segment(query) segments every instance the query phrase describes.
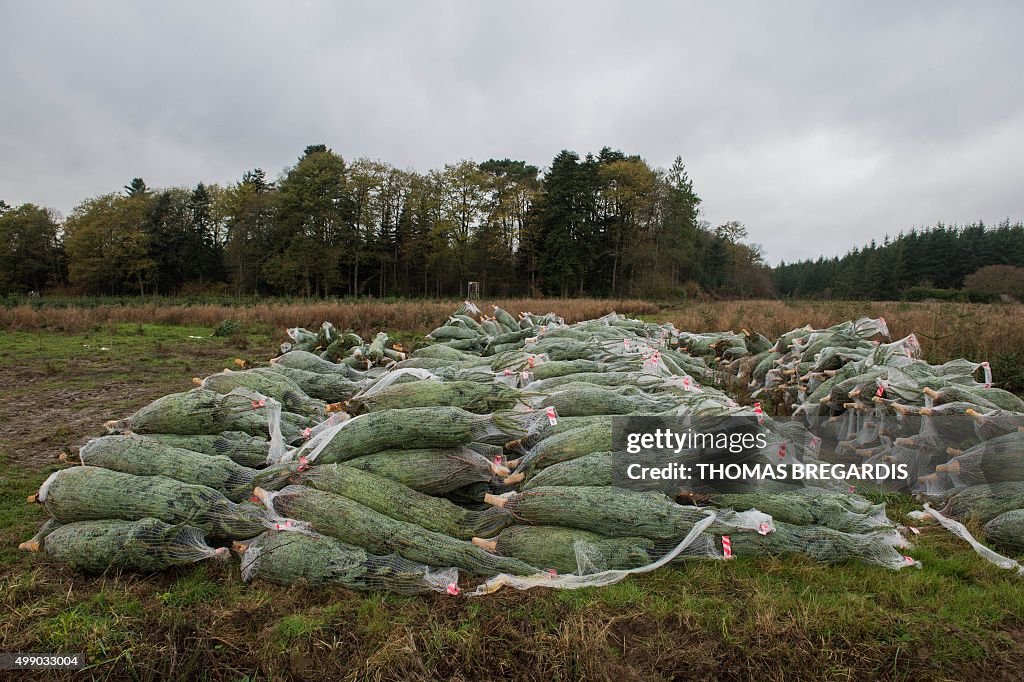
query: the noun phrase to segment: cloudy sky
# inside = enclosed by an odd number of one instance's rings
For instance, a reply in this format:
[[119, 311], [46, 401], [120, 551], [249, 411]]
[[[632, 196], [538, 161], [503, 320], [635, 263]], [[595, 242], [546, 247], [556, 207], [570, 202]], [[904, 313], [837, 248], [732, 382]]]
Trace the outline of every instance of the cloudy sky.
[[37, 2], [0, 0], [0, 197], [11, 203], [34, 202], [68, 213], [82, 198], [116, 190], [138, 175], [151, 186], [193, 185], [198, 181], [229, 183], [257, 165], [275, 176], [311, 143], [323, 142], [347, 158], [366, 156], [421, 171], [463, 158], [513, 157], [545, 167], [559, 150], [596, 151], [607, 144], [665, 167], [682, 154], [711, 224], [739, 219], [773, 262], [846, 251], [852, 245], [918, 225], [1024, 217], [1024, 77], [1019, 48], [1024, 2], [617, 2], [199, 3]]

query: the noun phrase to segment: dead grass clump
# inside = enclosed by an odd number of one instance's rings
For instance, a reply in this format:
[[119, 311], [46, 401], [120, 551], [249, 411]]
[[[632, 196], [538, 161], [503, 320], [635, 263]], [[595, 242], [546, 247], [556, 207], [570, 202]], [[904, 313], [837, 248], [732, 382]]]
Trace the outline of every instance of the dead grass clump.
[[[92, 307], [45, 307], [18, 306], [0, 309], [0, 329], [23, 331], [47, 329], [66, 332], [80, 332], [104, 325], [126, 323], [182, 324], [212, 327], [229, 318], [248, 324], [257, 323], [280, 329], [296, 326], [315, 328], [327, 319], [340, 329], [351, 328], [363, 335], [386, 329], [425, 333], [444, 322], [459, 302], [454, 300], [413, 300], [396, 302], [358, 301], [316, 301], [305, 303], [281, 303], [270, 301], [253, 305], [235, 306], [208, 304], [186, 305], [149, 304], [131, 305], [103, 305]], [[638, 300], [570, 299], [507, 299], [487, 302], [486, 306], [497, 305], [515, 314], [525, 311], [542, 313], [552, 311], [572, 322], [601, 316], [613, 311], [631, 315], [652, 314], [662, 309], [658, 304]]]

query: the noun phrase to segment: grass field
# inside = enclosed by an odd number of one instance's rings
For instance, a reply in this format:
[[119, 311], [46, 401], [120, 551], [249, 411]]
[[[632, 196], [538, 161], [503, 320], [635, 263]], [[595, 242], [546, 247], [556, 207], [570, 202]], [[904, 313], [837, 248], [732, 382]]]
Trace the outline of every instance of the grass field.
[[[458, 679], [618, 679], [912, 679], [1017, 678], [1024, 667], [1024, 582], [990, 566], [941, 529], [925, 525], [913, 554], [925, 567], [896, 573], [858, 565], [828, 567], [801, 560], [752, 560], [692, 563], [602, 588], [573, 591], [505, 591], [476, 601], [439, 595], [410, 598], [335, 589], [315, 590], [242, 584], [235, 563], [201, 565], [152, 576], [126, 574], [85, 577], [15, 549], [43, 520], [42, 510], [23, 501], [57, 465], [57, 455], [98, 434], [105, 420], [124, 416], [161, 394], [190, 388], [192, 379], [227, 367], [236, 356], [265, 362], [281, 339], [285, 311], [246, 309], [196, 313], [181, 307], [172, 321], [152, 309], [146, 314], [65, 309], [66, 325], [59, 326], [44, 307], [34, 321], [12, 308], [0, 320], [0, 529], [0, 651], [85, 652], [92, 663], [88, 675], [96, 679]], [[796, 304], [772, 309], [747, 302], [671, 309], [634, 301], [632, 312], [693, 329], [748, 326], [770, 335], [808, 322], [819, 325], [870, 313], [885, 313], [895, 334], [921, 331], [929, 357], [1019, 352], [1020, 308], [887, 304], [882, 312], [862, 304]], [[401, 327], [414, 336], [441, 322], [452, 304], [438, 301], [414, 310], [384, 308], [362, 331], [412, 314], [423, 320]], [[608, 310], [606, 302], [528, 302], [531, 308], [591, 317]], [[958, 324], [975, 328], [972, 352], [956, 352], [947, 330]], [[214, 324], [228, 317], [242, 319], [244, 331], [228, 337], [210, 337]], [[292, 308], [290, 324], [311, 324], [340, 317]], [[898, 519], [914, 507], [909, 498], [893, 496], [888, 501]], [[349, 310], [348, 321], [370, 313]]]

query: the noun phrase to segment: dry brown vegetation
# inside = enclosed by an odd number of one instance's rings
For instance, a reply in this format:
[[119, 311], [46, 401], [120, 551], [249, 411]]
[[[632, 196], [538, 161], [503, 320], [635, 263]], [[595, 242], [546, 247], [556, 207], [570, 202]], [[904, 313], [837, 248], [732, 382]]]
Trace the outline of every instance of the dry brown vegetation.
[[[997, 304], [763, 300], [662, 303], [632, 299], [500, 299], [481, 303], [481, 309], [495, 304], [515, 314], [526, 310], [537, 313], [556, 312], [570, 322], [597, 317], [612, 311], [662, 321], [671, 321], [682, 331], [705, 331], [746, 328], [773, 338], [785, 331], [808, 324], [820, 327], [863, 316], [885, 317], [895, 339], [916, 332], [930, 361], [940, 361], [955, 357], [990, 359], [997, 354], [1024, 353], [1024, 304]], [[294, 325], [315, 328], [327, 319], [340, 329], [351, 328], [363, 335], [382, 330], [424, 334], [443, 322], [460, 302], [456, 300], [412, 300], [396, 302], [317, 301], [305, 303], [270, 302], [241, 306], [207, 304], [189, 305], [150, 304], [83, 307], [16, 306], [0, 309], [0, 329], [29, 331], [42, 330], [82, 332], [112, 323], [183, 324], [212, 327], [229, 318], [247, 324], [260, 323], [281, 331]]]
[[759, 332], [772, 339], [789, 330], [806, 325], [822, 327], [861, 317], [884, 317], [894, 340], [915, 332], [921, 343], [927, 360], [939, 362], [958, 357], [977, 359], [992, 359], [1001, 354], [1024, 353], [1024, 304], [978, 304], [942, 302], [799, 301], [749, 300], [705, 303], [666, 307], [655, 319], [672, 321], [678, 329], [690, 331], [746, 329]]
[[[23, 305], [0, 309], [0, 329], [19, 330], [47, 329], [70, 332], [79, 332], [110, 323], [150, 323], [213, 326], [226, 319], [234, 319], [244, 323], [262, 323], [281, 329], [297, 326], [315, 328], [327, 319], [340, 329], [351, 328], [361, 334], [384, 330], [425, 333], [444, 322], [460, 302], [456, 300], [412, 300], [397, 302], [316, 301], [305, 303], [281, 303], [271, 302], [245, 306], [144, 304], [140, 305], [102, 305], [90, 308], [33, 306]], [[487, 302], [515, 314], [525, 311], [540, 313], [555, 312], [570, 322], [597, 317], [613, 311], [634, 315], [653, 314], [662, 308], [657, 304], [640, 300], [584, 299], [500, 299]]]

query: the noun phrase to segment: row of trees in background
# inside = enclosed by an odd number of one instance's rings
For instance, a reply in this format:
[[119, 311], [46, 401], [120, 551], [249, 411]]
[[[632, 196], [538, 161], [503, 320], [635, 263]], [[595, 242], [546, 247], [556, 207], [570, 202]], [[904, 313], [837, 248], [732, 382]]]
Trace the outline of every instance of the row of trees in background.
[[699, 219], [700, 200], [680, 158], [668, 169], [653, 168], [641, 158], [606, 148], [596, 155], [560, 152], [543, 175], [537, 167], [516, 160], [463, 161], [421, 174], [363, 158], [349, 162], [323, 145], [312, 145], [274, 182], [256, 168], [228, 187], [200, 183], [193, 188], [151, 189], [138, 177], [121, 191], [85, 200], [63, 221], [52, 211], [27, 204], [14, 208], [0, 202], [0, 292], [24, 292], [56, 288], [88, 294], [157, 294], [225, 290], [238, 294], [417, 296], [463, 295], [467, 281], [479, 281], [482, 295], [527, 294], [613, 296], [663, 296], [704, 291], [725, 295], [772, 295], [771, 274], [741, 224], [733, 222], [713, 228]]
[[873, 241], [865, 248], [855, 248], [842, 257], [817, 259], [779, 265], [774, 270], [775, 287], [780, 295], [801, 298], [867, 299], [886, 300], [905, 298], [939, 298], [951, 296], [961, 289], [967, 294], [976, 293], [994, 295], [1005, 294], [1024, 299], [1024, 290], [1019, 289], [1020, 268], [1024, 266], [1024, 223], [1006, 220], [994, 227], [987, 227], [981, 222], [964, 226], [948, 226], [941, 224], [929, 229], [913, 230], [877, 244]]

